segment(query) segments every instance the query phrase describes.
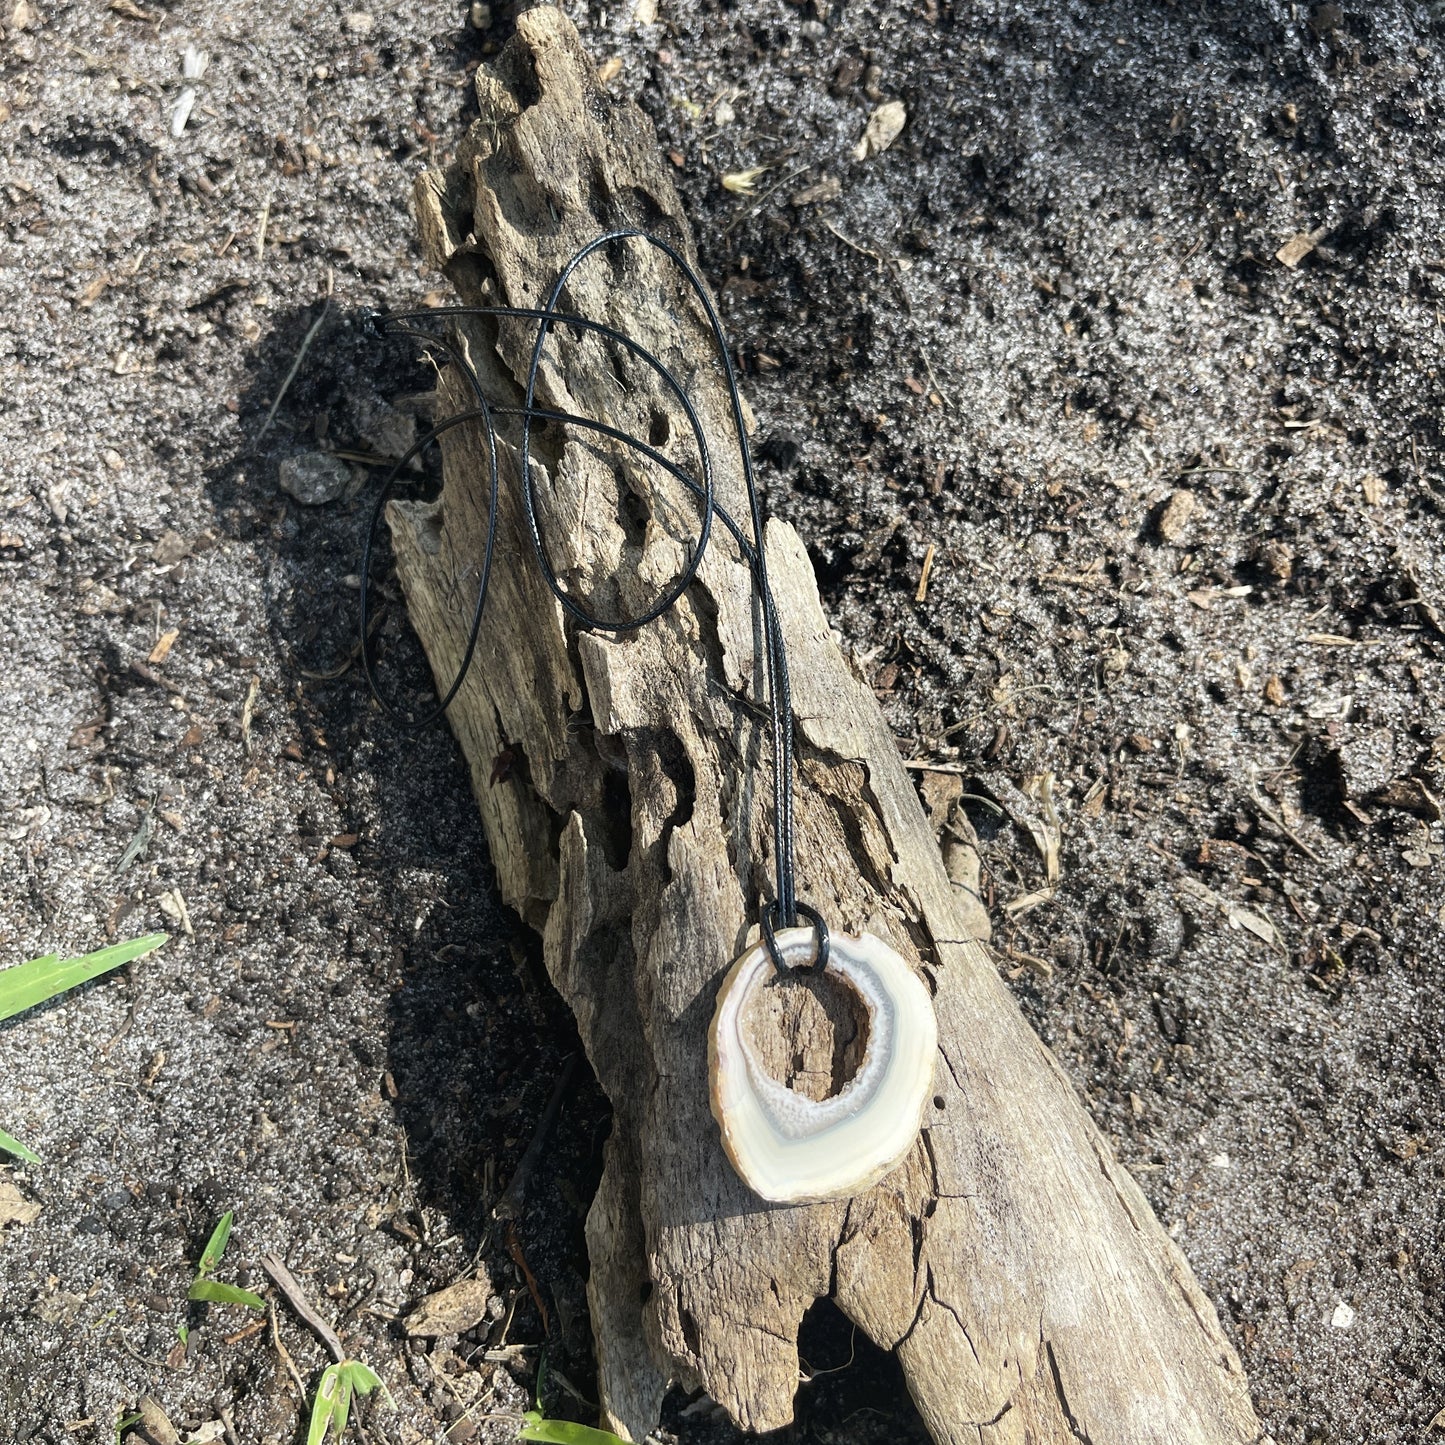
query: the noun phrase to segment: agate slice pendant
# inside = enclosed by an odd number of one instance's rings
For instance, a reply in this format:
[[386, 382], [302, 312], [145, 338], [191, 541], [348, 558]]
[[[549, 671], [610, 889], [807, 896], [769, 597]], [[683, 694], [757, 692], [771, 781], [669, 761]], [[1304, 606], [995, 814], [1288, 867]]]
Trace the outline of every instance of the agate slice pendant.
[[[767, 1072], [748, 1039], [744, 1022], [750, 1000], [774, 975], [774, 962], [761, 939], [735, 962], [720, 989], [709, 1034], [709, 1074], [712, 1111], [720, 1127], [725, 1152], [739, 1176], [763, 1199], [778, 1202], [810, 1202], [849, 1197], [874, 1185], [901, 1162], [918, 1136], [922, 1112], [933, 1087], [938, 1030], [928, 988], [900, 955], [876, 937], [832, 934], [827, 972], [850, 988], [864, 1005], [869, 1023], [865, 1053], [857, 1073], [836, 1096], [816, 1102], [780, 1083]], [[779, 930], [774, 940], [788, 967], [806, 966], [816, 958], [817, 936], [811, 926]]]

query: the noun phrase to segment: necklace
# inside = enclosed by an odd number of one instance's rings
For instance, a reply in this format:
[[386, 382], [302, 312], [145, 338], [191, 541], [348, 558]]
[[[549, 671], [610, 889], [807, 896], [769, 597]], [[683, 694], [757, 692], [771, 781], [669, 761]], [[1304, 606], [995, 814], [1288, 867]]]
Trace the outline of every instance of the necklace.
[[[371, 317], [376, 335], [406, 338], [445, 352], [466, 379], [477, 405], [440, 421], [392, 466], [370, 513], [360, 570], [361, 656], [368, 684], [385, 712], [404, 728], [422, 728], [440, 719], [457, 695], [475, 656], [494, 558], [500, 485], [498, 418], [519, 418], [522, 501], [532, 554], [552, 595], [581, 628], [622, 635], [646, 626], [674, 607], [698, 575], [717, 520], [729, 532], [748, 567], [760, 615], [773, 767], [774, 884], [772, 901], [758, 904], [758, 937], [732, 965], [719, 988], [708, 1040], [709, 1094], [724, 1150], [738, 1176], [761, 1198], [785, 1203], [844, 1198], [868, 1188], [899, 1164], [916, 1140], [933, 1076], [938, 1031], [928, 989], [901, 956], [876, 936], [833, 934], [820, 914], [797, 898], [793, 794], [794, 736], [786, 645], [768, 577], [761, 507], [736, 373], [717, 311], [699, 275], [670, 243], [643, 231], [626, 229], [598, 235], [566, 262], [542, 307], [449, 307]], [[478, 424], [486, 440], [489, 488], [484, 549], [467, 644], [455, 678], [434, 708], [417, 720], [408, 719], [383, 695], [368, 647], [372, 548], [386, 504], [411, 460], [452, 427]], [[658, 601], [635, 617], [606, 619], [589, 611], [557, 577], [544, 546], [531, 461], [532, 426], [551, 422], [577, 427], [621, 444], [673, 477], [701, 503], [701, 522], [689, 559]], [[557, 309], [563, 290], [576, 268], [601, 249], [636, 242], [661, 250], [678, 269], [705, 314], [727, 388], [749, 511], [750, 535], [716, 498], [712, 462], [704, 427], [683, 385], [657, 357], [617, 328]], [[700, 479], [641, 439], [599, 420], [537, 405], [536, 390], [547, 336], [554, 326], [569, 327], [621, 346], [656, 374], [687, 420], [700, 458]], [[792, 978], [808, 972], [825, 975], [852, 990], [868, 1017], [864, 1057], [855, 1076], [833, 1097], [813, 1102], [767, 1073], [748, 1036], [748, 1009], [773, 977]], [[417, 326], [421, 320], [462, 316], [534, 321], [537, 325], [521, 406], [493, 406], [458, 340]]]

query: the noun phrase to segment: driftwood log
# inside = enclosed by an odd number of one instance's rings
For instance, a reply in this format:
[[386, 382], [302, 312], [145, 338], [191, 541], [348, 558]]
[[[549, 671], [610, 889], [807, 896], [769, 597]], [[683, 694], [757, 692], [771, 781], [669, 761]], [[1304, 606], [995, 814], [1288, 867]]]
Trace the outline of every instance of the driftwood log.
[[[545, 588], [523, 532], [514, 434], [504, 447], [499, 554], [479, 656], [449, 715], [466, 753], [504, 899], [535, 929], [616, 1118], [588, 1228], [591, 1304], [605, 1423], [639, 1441], [654, 1426], [668, 1384], [703, 1388], [746, 1430], [770, 1431], [793, 1418], [799, 1321], [824, 1296], [900, 1361], [923, 1419], [938, 1442], [1252, 1442], [1260, 1436], [1239, 1361], [1187, 1265], [1001, 983], [874, 700], [833, 641], [803, 544], [790, 526], [770, 522], [765, 539], [793, 671], [797, 728], [800, 892], [843, 931], [874, 931], [920, 968], [934, 993], [941, 1040], [935, 1095], [914, 1151], [882, 1184], [850, 1202], [770, 1207], [753, 1196], [728, 1167], [707, 1102], [706, 1032], [719, 979], [748, 941], [759, 897], [769, 894], [771, 779], [757, 623], [748, 570], [719, 531], [697, 580], [667, 616], [626, 637], [578, 630]], [[571, 254], [603, 230], [641, 224], [692, 256], [690, 232], [645, 116], [602, 88], [571, 24], [554, 8], [520, 14], [514, 39], [477, 78], [481, 112], [452, 165], [418, 182], [418, 219], [427, 253], [467, 304], [537, 305]], [[575, 597], [610, 614], [640, 611], [676, 574], [698, 522], [695, 502], [592, 433], [539, 431], [532, 460], [552, 564]], [[745, 517], [726, 396], [698, 307], [660, 255], [632, 241], [591, 258], [569, 283], [564, 306], [623, 330], [651, 349], [687, 384], [712, 442], [721, 502]], [[440, 681], [450, 680], [462, 656], [486, 518], [486, 450], [473, 427], [446, 436], [441, 499], [393, 505], [389, 519], [412, 620]], [[695, 467], [691, 436], [658, 379], [617, 346], [557, 328], [540, 372], [539, 404], [606, 419]], [[858, 1023], [826, 983], [777, 985], [755, 1034], [777, 1076], [818, 1098], [839, 1088], [859, 1054]], [[493, 398], [517, 398], [536, 327], [468, 320], [458, 332]], [[471, 397], [452, 367], [441, 372], [438, 413], [466, 409]], [[494, 761], [509, 748], [516, 763], [494, 782]]]

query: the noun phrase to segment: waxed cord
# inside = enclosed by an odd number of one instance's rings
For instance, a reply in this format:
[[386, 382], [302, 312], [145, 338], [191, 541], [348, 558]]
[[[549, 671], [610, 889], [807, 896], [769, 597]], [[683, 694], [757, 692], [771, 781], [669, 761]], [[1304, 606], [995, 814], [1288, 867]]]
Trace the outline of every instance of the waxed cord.
[[[584, 629], [624, 634], [656, 620], [673, 607], [696, 578], [710, 541], [715, 517], [732, 536], [750, 572], [761, 615], [773, 761], [775, 886], [774, 900], [760, 908], [760, 931], [777, 971], [788, 972], [775, 938], [775, 927], [796, 928], [801, 914], [817, 933], [817, 950], [809, 971], [822, 972], [829, 959], [829, 931], [818, 912], [797, 900], [793, 797], [794, 729], [786, 648], [767, 570], [761, 504], [735, 369], [721, 322], [706, 287], [689, 262], [665, 240], [640, 230], [622, 229], [598, 235], [565, 264], [541, 308], [460, 306], [374, 315], [370, 320], [376, 335], [411, 339], [446, 351], [468, 382], [477, 406], [446, 418], [420, 437], [390, 469], [370, 512], [364, 540], [360, 582], [361, 661], [368, 685], [388, 718], [410, 731], [439, 721], [457, 695], [475, 658], [495, 551], [500, 483], [497, 417], [521, 419], [520, 469], [524, 510], [532, 551], [548, 589]], [[419, 719], [410, 719], [384, 695], [370, 656], [370, 574], [377, 531], [387, 503], [412, 460], [451, 428], [477, 422], [486, 440], [488, 488], [485, 542], [467, 642], [456, 676], [435, 706]], [[547, 557], [541, 530], [531, 458], [532, 426], [539, 422], [580, 427], [629, 447], [681, 483], [700, 503], [701, 521], [688, 561], [660, 599], [636, 617], [612, 619], [594, 615], [566, 590]], [[727, 388], [748, 503], [752, 538], [716, 498], [712, 461], [701, 419], [681, 383], [659, 358], [619, 329], [557, 309], [560, 297], [575, 269], [599, 249], [634, 239], [660, 250], [676, 265], [703, 309]], [[702, 481], [635, 436], [594, 419], [536, 405], [536, 390], [547, 334], [560, 324], [620, 345], [656, 374], [688, 420], [698, 452]], [[537, 328], [521, 407], [492, 406], [461, 341], [407, 324], [447, 317], [535, 320]]]

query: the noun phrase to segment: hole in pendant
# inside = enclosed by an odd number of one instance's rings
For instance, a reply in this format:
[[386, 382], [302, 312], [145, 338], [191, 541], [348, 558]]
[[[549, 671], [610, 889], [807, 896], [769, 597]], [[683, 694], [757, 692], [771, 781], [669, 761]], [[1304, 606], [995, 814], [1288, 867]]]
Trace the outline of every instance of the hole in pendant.
[[832, 973], [817, 975], [795, 972], [772, 980], [754, 991], [741, 1023], [755, 1055], [772, 1078], [817, 1103], [840, 1093], [857, 1073], [865, 1056], [869, 1029], [867, 1011], [861, 999]]

